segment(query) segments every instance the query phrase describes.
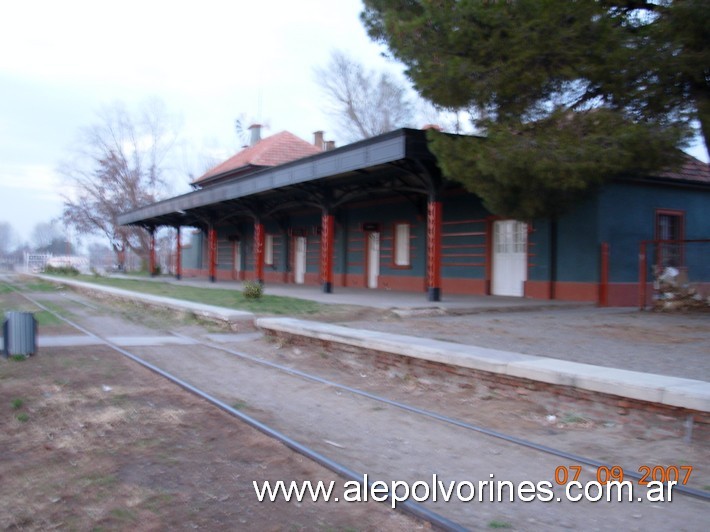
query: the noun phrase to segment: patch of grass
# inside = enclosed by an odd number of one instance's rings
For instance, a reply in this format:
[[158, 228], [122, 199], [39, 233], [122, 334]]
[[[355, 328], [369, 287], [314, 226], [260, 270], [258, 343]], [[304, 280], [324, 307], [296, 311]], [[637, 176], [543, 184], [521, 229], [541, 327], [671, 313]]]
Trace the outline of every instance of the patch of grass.
[[66, 318], [70, 318], [74, 317], [74, 314], [63, 307], [59, 305], [50, 302], [44, 301], [43, 305], [51, 311], [61, 316]]
[[11, 403], [12, 408], [16, 410], [21, 408], [24, 404], [24, 401], [20, 398], [15, 398], [17, 399], [13, 399]]
[[143, 506], [152, 512], [158, 514], [163, 507], [172, 503], [174, 496], [169, 493], [159, 493], [148, 498], [143, 504]]
[[17, 362], [22, 362], [26, 360], [27, 360], [28, 357], [26, 355], [16, 354], [17, 355], [11, 355], [9, 359]]
[[26, 412], [22, 412], [18, 414], [17, 413], [16, 418], [17, 420], [23, 423], [29, 421], [29, 414], [25, 413]]
[[114, 475], [110, 474], [103, 474], [96, 473], [88, 476], [83, 479], [86, 486], [112, 486], [116, 484], [118, 480]]
[[231, 405], [235, 410], [242, 410], [248, 406], [247, 402], [242, 400], [238, 400]]
[[125, 523], [132, 522], [136, 521], [137, 517], [135, 513], [129, 509], [125, 508], [113, 508], [109, 513], [110, 517], [118, 521]]
[[575, 413], [566, 413], [560, 421], [560, 423], [565, 424], [587, 423], [587, 419]]
[[63, 290], [64, 287], [45, 280], [39, 279], [40, 280], [24, 281], [19, 288], [23, 291], [38, 292], [55, 292], [59, 290]]
[[38, 326], [51, 326], [60, 325], [65, 323], [55, 315], [50, 312], [42, 310], [38, 312], [34, 315], [37, 322]]
[[206, 288], [191, 286], [182, 286], [171, 283], [148, 281], [138, 279], [96, 278], [90, 275], [81, 275], [76, 278], [89, 283], [115, 287], [137, 292], [146, 293], [223, 307], [249, 311], [257, 313], [281, 315], [301, 315], [318, 313], [333, 308], [332, 304], [327, 306], [311, 301], [288, 297], [268, 295], [263, 295], [258, 299], [247, 299], [241, 291], [231, 289], [211, 288]]
[[488, 523], [488, 527], [494, 529], [509, 529], [513, 528], [511, 523], [505, 522], [503, 521], [493, 520]]

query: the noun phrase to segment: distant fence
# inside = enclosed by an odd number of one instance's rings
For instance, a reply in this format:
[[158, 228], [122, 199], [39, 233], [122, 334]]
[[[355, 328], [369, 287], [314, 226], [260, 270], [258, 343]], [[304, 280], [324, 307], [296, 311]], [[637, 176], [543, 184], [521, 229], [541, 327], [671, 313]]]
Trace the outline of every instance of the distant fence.
[[639, 308], [644, 309], [650, 304], [659, 309], [666, 310], [699, 307], [710, 308], [710, 239], [698, 239], [694, 240], [649, 240], [641, 242], [639, 252]]

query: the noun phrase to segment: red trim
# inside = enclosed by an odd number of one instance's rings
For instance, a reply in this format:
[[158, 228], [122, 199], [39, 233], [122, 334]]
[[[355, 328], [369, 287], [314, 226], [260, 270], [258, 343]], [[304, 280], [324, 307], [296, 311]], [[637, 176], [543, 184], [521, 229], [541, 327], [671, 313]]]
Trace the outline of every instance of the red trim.
[[655, 209], [655, 215], [654, 238], [656, 240], [663, 240], [659, 234], [659, 217], [663, 215], [670, 216], [677, 216], [680, 220], [680, 233], [677, 237], [672, 240], [684, 240], [685, 234], [685, 211], [680, 210], [664, 209]]
[[210, 280], [216, 280], [217, 249], [217, 237], [215, 228], [211, 225], [208, 230], [208, 252], [209, 270], [209, 274]]
[[[634, 282], [635, 283], [609, 283], [609, 293], [608, 304], [612, 307], [632, 307], [638, 305], [638, 284]], [[650, 296], [647, 304], [651, 304]]]
[[559, 300], [574, 301], [582, 301], [597, 302], [598, 298], [598, 283], [592, 282], [557, 282], [555, 285], [555, 299]]
[[378, 278], [378, 289], [385, 290], [415, 292], [421, 292], [422, 285], [421, 284], [421, 278], [417, 276], [403, 276], [381, 275]]
[[181, 229], [179, 225], [176, 229], [176, 275], [179, 280], [182, 276], [182, 254], [181, 233]]
[[322, 215], [321, 226], [321, 274], [322, 282], [332, 287], [333, 277], [333, 250], [334, 244], [335, 222], [334, 215], [325, 213]]
[[442, 224], [442, 201], [429, 201], [427, 212], [427, 289], [441, 289], [441, 246]]
[[601, 244], [601, 258], [599, 292], [599, 306], [605, 307], [609, 305], [608, 288], [609, 290], [609, 245], [606, 241]]
[[[669, 240], [680, 241], [685, 240], [685, 211], [668, 209], [656, 209], [654, 222], [654, 240], [657, 242], [654, 247], [655, 260], [655, 264], [659, 266], [662, 262], [661, 257], [662, 248], [659, 242], [670, 243]], [[668, 216], [677, 217], [679, 221], [679, 235], [674, 235], [669, 239], [663, 239], [659, 232], [660, 227], [659, 220], [661, 216]], [[684, 248], [682, 245], [679, 251], [679, 262], [676, 266], [681, 267], [685, 265]]]
[[155, 232], [150, 230], [149, 235], [149, 272], [151, 276], [155, 275], [155, 264], [156, 260], [155, 253]]
[[265, 236], [264, 225], [260, 222], [256, 222], [254, 225], [254, 239], [255, 281], [263, 283], [264, 281], [264, 254]]
[[524, 282], [524, 296], [530, 298], [546, 300], [552, 299], [551, 294], [551, 281], [540, 281], [528, 280]]
[[482, 279], [450, 278], [444, 278], [442, 281], [442, 289], [446, 294], [471, 295], [486, 295], [487, 283]]

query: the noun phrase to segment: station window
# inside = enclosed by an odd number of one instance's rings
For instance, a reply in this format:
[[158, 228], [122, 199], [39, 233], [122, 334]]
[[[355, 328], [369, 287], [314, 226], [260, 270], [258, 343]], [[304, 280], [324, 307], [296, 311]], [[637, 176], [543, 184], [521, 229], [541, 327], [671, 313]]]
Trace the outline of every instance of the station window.
[[657, 245], [657, 264], [665, 266], [683, 266], [683, 245], [678, 242], [684, 240], [684, 215], [682, 211], [660, 210], [656, 210], [655, 236], [655, 240], [660, 241]]
[[406, 223], [397, 223], [394, 227], [394, 262], [395, 266], [406, 267], [411, 265], [410, 250], [410, 224]]
[[267, 234], [265, 235], [264, 250], [264, 263], [269, 266], [273, 266], [274, 262], [273, 243], [273, 235]]

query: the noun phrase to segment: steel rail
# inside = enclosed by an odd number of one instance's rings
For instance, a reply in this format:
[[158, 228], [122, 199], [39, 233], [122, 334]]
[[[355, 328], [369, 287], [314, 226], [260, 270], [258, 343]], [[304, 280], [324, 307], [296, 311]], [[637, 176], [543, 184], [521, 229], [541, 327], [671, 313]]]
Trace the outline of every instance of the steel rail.
[[[209, 342], [205, 342], [195, 338], [173, 332], [172, 334], [179, 337], [192, 340], [213, 349], [217, 349], [258, 364], [276, 369], [309, 380], [377, 401], [390, 406], [476, 432], [514, 444], [597, 468], [604, 467], [610, 467], [614, 465], [537, 443], [521, 438], [440, 414], [435, 412], [410, 405], [342, 384], [286, 366], [250, 355]], [[674, 492], [678, 492], [710, 502], [710, 492], [705, 491], [678, 484], [673, 487]], [[636, 472], [624, 470], [624, 477], [630, 477], [636, 480], [641, 480], [644, 476]]]
[[[365, 475], [329, 458], [323, 454], [295, 440], [287, 435], [236, 409], [204, 391], [156, 366], [105, 338], [68, 319], [19, 290], [8, 282], [7, 284], [22, 296], [39, 308], [50, 313], [85, 334], [100, 341], [108, 347], [161, 376], [237, 418], [254, 428], [284, 444], [291, 449], [323, 466], [344, 478], [360, 482], [364, 479]], [[387, 491], [387, 498], [379, 502], [388, 503], [392, 506], [448, 532], [466, 532], [467, 528], [411, 500], [399, 501], [393, 505], [391, 489]], [[374, 482], [368, 480], [368, 490]]]
[[[530, 441], [522, 438], [446, 416], [442, 414], [383, 397], [376, 394], [338, 383], [334, 381], [257, 357], [210, 342], [205, 341], [183, 334], [172, 332], [174, 336], [190, 340], [207, 347], [225, 352], [254, 363], [275, 369], [308, 380], [322, 384], [376, 401], [406, 411], [479, 433], [517, 445], [596, 468], [607, 467], [614, 465], [598, 460], [586, 457]], [[673, 487], [674, 493], [678, 492], [710, 503], [710, 492], [678, 484]], [[624, 478], [629, 477], [635, 480], [641, 480], [644, 476], [632, 470], [628, 471], [624, 470]], [[75, 325], [79, 330], [84, 330], [81, 326]], [[68, 319], [58, 316], [73, 325]], [[93, 336], [99, 337], [86, 331]]]

